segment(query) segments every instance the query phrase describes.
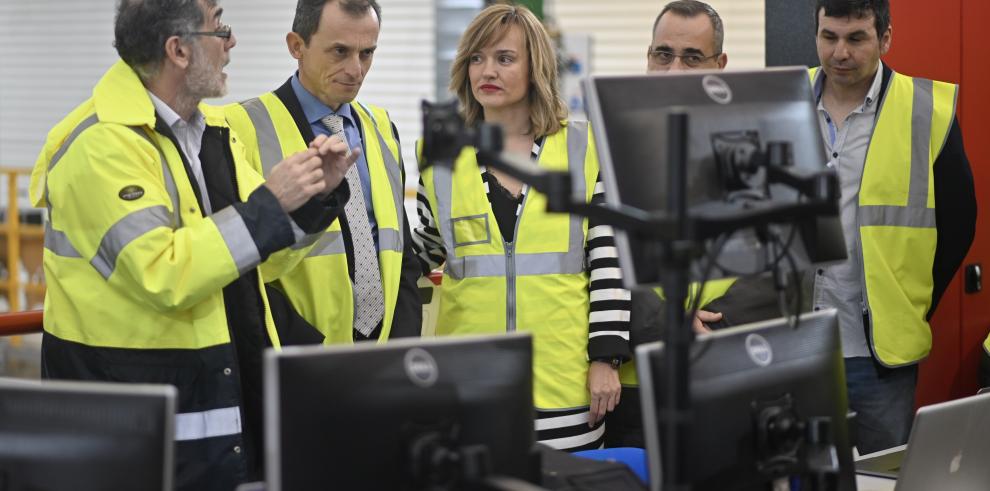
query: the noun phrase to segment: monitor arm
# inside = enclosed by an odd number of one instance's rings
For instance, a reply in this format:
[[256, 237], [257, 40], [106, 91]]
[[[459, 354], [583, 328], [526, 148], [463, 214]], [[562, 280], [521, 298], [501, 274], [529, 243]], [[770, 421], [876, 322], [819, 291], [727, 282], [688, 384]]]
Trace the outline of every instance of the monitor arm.
[[411, 435], [406, 448], [409, 466], [408, 491], [461, 491], [466, 490], [489, 491], [545, 491], [545, 489], [515, 477], [499, 475], [492, 472], [491, 456], [488, 447], [484, 445], [458, 445], [459, 427], [445, 422], [440, 422], [432, 426], [419, 428], [418, 432]]
[[807, 176], [800, 176], [787, 170], [794, 165], [790, 142], [769, 142], [765, 150], [747, 154], [745, 159], [739, 158], [728, 164], [743, 170], [767, 168], [767, 182], [783, 184], [797, 190], [806, 200], [797, 204], [775, 204], [768, 206], [742, 206], [728, 214], [724, 208], [713, 214], [706, 214], [704, 210], [693, 212], [690, 220], [673, 212], [650, 212], [623, 205], [594, 205], [587, 203], [586, 196], [574, 196], [571, 173], [564, 171], [550, 171], [540, 168], [529, 159], [502, 151], [503, 143], [501, 127], [480, 121], [475, 127], [467, 127], [457, 111], [456, 101], [434, 104], [423, 100], [424, 131], [422, 153], [422, 167], [439, 166], [451, 168], [464, 146], [474, 146], [479, 163], [500, 171], [531, 186], [547, 196], [547, 211], [569, 213], [596, 219], [600, 222], [664, 242], [672, 242], [681, 240], [700, 241], [734, 230], [778, 222], [788, 222], [825, 214], [837, 214], [838, 182], [834, 172], [825, 171]]
[[769, 479], [788, 478], [794, 476], [801, 478], [809, 490], [816, 491], [832, 491], [838, 489], [839, 465], [837, 450], [831, 437], [831, 419], [827, 417], [802, 417], [796, 407], [791, 394], [786, 394], [775, 400], [753, 402], [753, 416], [756, 433], [756, 454], [758, 470]]

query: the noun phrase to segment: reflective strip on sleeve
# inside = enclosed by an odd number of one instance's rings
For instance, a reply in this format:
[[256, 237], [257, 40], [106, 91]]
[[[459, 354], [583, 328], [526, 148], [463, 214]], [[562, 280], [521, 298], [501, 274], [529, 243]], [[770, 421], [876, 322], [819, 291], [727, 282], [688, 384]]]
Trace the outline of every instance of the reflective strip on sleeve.
[[[74, 141], [83, 131], [96, 124], [99, 120], [97, 115], [93, 114], [81, 122], [69, 135], [54, 155], [49, 163], [46, 174], [49, 174], [71, 146]], [[48, 176], [46, 175], [44, 195], [45, 200], [49, 205], [49, 211], [51, 211], [51, 202], [49, 194], [48, 181]]]
[[94, 114], [84, 120], [77, 126], [73, 130], [52, 158], [48, 166], [48, 171], [51, 172], [56, 165], [68, 150], [74, 141], [83, 131], [96, 124], [99, 120], [97, 115]]
[[256, 267], [260, 262], [260, 253], [243, 219], [233, 206], [229, 206], [210, 216], [216, 224], [241, 275]]
[[260, 157], [262, 161], [263, 174], [266, 178], [274, 167], [282, 160], [282, 150], [272, 118], [267, 108], [259, 98], [254, 98], [240, 103], [247, 113], [255, 129]]
[[241, 423], [240, 408], [235, 406], [198, 412], [180, 413], [175, 415], [175, 441], [181, 441], [198, 440], [212, 437], [236, 435], [241, 433]]
[[170, 226], [170, 216], [166, 206], [160, 205], [137, 210], [129, 214], [110, 227], [103, 237], [96, 255], [90, 262], [105, 279], [109, 279], [114, 271], [117, 258], [123, 249], [134, 240], [157, 228]]

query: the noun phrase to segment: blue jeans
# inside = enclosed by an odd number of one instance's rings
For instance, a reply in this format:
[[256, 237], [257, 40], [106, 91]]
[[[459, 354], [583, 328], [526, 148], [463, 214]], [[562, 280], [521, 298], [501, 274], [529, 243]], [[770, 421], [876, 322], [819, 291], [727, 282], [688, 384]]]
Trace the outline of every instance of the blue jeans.
[[915, 394], [918, 370], [917, 365], [895, 368], [882, 367], [870, 357], [845, 358], [845, 372], [850, 409], [857, 413], [855, 424], [856, 445], [860, 454], [870, 453], [906, 443], [913, 423]]

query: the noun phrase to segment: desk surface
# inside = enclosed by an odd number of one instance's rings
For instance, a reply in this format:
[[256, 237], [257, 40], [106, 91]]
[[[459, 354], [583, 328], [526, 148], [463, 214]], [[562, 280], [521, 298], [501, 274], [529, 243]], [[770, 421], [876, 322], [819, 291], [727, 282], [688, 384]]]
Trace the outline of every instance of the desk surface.
[[858, 474], [856, 476], [856, 482], [858, 491], [893, 491], [897, 480]]
[[[856, 474], [857, 491], [893, 491], [897, 480], [893, 479], [860, 474]], [[863, 455], [858, 455], [858, 453], [854, 453], [854, 460], [857, 461], [875, 457], [903, 450], [906, 448], [906, 444], [869, 454]]]

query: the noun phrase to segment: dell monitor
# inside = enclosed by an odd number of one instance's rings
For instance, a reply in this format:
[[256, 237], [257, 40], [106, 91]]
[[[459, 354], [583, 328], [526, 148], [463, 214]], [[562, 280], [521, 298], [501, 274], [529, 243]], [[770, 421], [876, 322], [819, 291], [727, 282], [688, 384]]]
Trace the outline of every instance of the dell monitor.
[[[843, 361], [835, 309], [802, 316], [798, 329], [793, 329], [786, 318], [746, 325], [702, 335], [691, 345], [690, 398], [691, 415], [684, 453], [677, 458], [679, 475], [696, 491], [765, 491], [776, 481], [796, 475], [814, 483], [819, 478], [835, 485], [826, 489], [855, 490], [855, 477], [847, 424], [847, 402]], [[638, 346], [636, 353], [649, 472], [653, 490], [659, 490], [663, 470], [661, 448], [664, 436], [658, 421], [658, 408], [663, 407], [666, 388], [663, 375], [665, 350], [661, 342]], [[829, 472], [814, 473], [827, 463], [834, 466]], [[799, 489], [824, 489], [805, 485]]]
[[174, 426], [176, 395], [175, 387], [85, 382], [0, 380], [0, 489], [7, 491], [103, 491], [112, 489], [172, 491], [173, 487]]
[[[829, 174], [807, 69], [793, 67], [758, 71], [673, 73], [624, 76], [593, 76], [584, 81], [588, 112], [597, 147], [608, 204], [625, 206], [653, 214], [674, 213], [668, 206], [668, 149], [677, 142], [668, 141], [668, 115], [675, 111], [687, 114], [686, 149], [686, 202], [689, 218], [713, 220], [728, 232], [734, 220], [777, 209], [776, 223], [763, 231], [739, 230], [727, 240], [708, 278], [762, 272], [780, 263], [782, 249], [788, 249], [796, 269], [810, 263], [845, 259], [845, 248], [836, 208], [825, 216], [806, 217], [793, 227], [787, 223], [795, 217], [779, 212], [783, 207], [798, 205], [807, 197], [779, 179], [780, 173], [809, 187], [805, 189], [824, 192], [816, 179]], [[659, 251], [647, 232], [616, 229], [618, 255], [627, 287], [660, 283]], [[700, 261], [691, 272], [696, 279], [705, 276]], [[765, 157], [773, 165], [760, 164], [756, 157]], [[833, 188], [827, 194], [833, 197], [838, 192]]]
[[485, 477], [499, 476], [534, 482], [539, 479], [539, 461], [534, 456], [535, 437], [532, 386], [532, 352], [530, 336], [522, 333], [493, 336], [399, 340], [380, 345], [370, 343], [336, 347], [314, 346], [285, 348], [280, 352], [270, 351], [265, 355], [266, 490], [281, 491], [304, 489], [474, 489]]

